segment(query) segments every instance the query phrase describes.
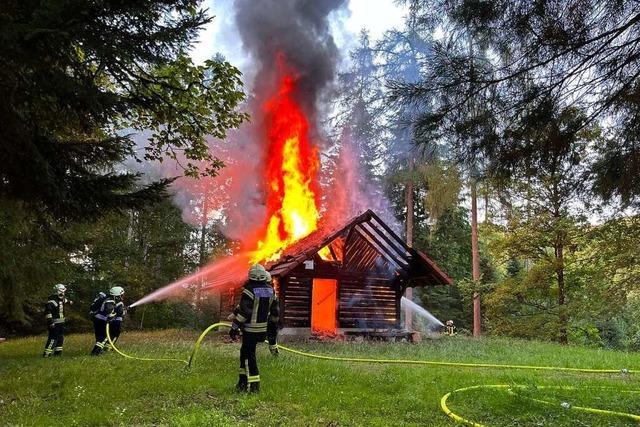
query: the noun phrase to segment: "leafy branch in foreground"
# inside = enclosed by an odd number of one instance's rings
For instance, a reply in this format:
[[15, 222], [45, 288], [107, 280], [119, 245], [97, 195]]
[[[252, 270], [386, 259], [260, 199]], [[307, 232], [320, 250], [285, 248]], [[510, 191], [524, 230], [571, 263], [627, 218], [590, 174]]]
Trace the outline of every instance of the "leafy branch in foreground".
[[[244, 98], [238, 69], [223, 60], [209, 61], [195, 66], [186, 54], [201, 28], [212, 19], [199, 6], [200, 0], [146, 0], [134, 2], [113, 1], [91, 2], [73, 0], [39, 3], [11, 0], [3, 2], [0, 12], [0, 57], [3, 62], [0, 78], [0, 196], [24, 201], [42, 207], [60, 218], [86, 216], [116, 207], [126, 208], [138, 198], [158, 197], [169, 182], [135, 191], [136, 174], [116, 171], [115, 165], [135, 153], [133, 140], [126, 129], [150, 130], [152, 135], [143, 157], [147, 160], [159, 160], [165, 157], [186, 159], [185, 173], [189, 175], [214, 174], [223, 165], [208, 149], [204, 138], [208, 135], [224, 139], [227, 130], [238, 126], [248, 115], [236, 110]], [[199, 167], [197, 162], [205, 162], [206, 166]]]

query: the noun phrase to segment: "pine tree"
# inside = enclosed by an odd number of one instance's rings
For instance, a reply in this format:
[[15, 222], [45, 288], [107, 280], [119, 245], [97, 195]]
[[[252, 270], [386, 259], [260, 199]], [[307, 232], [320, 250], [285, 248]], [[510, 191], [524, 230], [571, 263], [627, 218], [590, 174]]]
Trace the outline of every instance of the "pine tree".
[[[9, 0], [2, 3], [0, 17], [0, 58], [4, 64], [0, 71], [0, 163], [0, 197], [23, 201], [58, 218], [83, 218], [100, 215], [108, 210], [139, 207], [150, 201], [157, 201], [169, 181], [159, 181], [143, 189], [136, 188], [136, 174], [119, 171], [114, 166], [127, 157], [135, 154], [130, 133], [136, 130], [151, 130], [149, 144], [138, 158], [149, 161], [176, 158], [180, 152], [187, 161], [183, 166], [186, 174], [214, 173], [222, 164], [208, 152], [204, 137], [209, 134], [223, 139], [227, 129], [235, 127], [247, 117], [235, 109], [244, 97], [240, 89], [239, 71], [226, 62], [208, 61], [202, 66], [195, 66], [186, 54], [201, 27], [211, 20], [196, 0], [147, 0], [132, 2], [67, 0], [51, 2], [29, 2]], [[207, 166], [200, 171], [193, 162], [207, 160]]]

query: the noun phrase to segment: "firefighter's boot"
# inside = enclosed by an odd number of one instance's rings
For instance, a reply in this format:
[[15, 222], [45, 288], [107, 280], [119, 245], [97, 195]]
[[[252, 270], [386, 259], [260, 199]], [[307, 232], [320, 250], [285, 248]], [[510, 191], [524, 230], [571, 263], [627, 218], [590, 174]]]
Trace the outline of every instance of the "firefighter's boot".
[[104, 348], [104, 344], [97, 342], [96, 343], [93, 348], [91, 354], [93, 356], [99, 356], [103, 354]]
[[245, 375], [240, 374], [238, 382], [235, 387], [236, 388], [236, 392], [240, 393], [247, 392], [248, 383], [247, 376]]
[[259, 393], [260, 389], [260, 382], [253, 382], [249, 384], [249, 392], [252, 393]]

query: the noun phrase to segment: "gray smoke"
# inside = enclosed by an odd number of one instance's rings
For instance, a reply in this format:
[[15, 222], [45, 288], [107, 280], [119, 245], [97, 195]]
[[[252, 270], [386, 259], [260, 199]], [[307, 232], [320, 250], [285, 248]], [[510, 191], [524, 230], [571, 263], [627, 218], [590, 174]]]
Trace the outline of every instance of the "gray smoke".
[[244, 46], [249, 52], [257, 70], [253, 87], [258, 102], [263, 102], [268, 91], [272, 92], [277, 83], [278, 72], [276, 61], [278, 54], [283, 54], [288, 64], [297, 72], [299, 77], [297, 99], [312, 122], [316, 119], [316, 104], [322, 92], [334, 79], [339, 54], [330, 31], [328, 18], [331, 12], [338, 10], [345, 4], [346, 0], [235, 0], [234, 5], [236, 24]]

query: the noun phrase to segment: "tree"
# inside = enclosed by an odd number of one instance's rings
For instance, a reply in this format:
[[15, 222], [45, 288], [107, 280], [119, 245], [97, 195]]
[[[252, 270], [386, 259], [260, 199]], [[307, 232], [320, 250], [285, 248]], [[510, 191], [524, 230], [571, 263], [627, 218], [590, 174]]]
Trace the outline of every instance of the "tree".
[[[183, 166], [187, 175], [213, 174], [223, 165], [208, 151], [204, 136], [209, 135], [224, 139], [227, 129], [238, 126], [247, 116], [235, 110], [243, 98], [239, 71], [227, 62], [210, 60], [201, 66], [194, 65], [186, 53], [201, 28], [211, 20], [196, 0], [147, 0], [135, 2], [110, 1], [92, 2], [69, 0], [53, 2], [26, 2], [10, 0], [3, 3], [0, 15], [0, 57], [3, 62], [0, 81], [0, 197], [23, 201], [58, 218], [83, 218], [100, 215], [111, 209], [139, 207], [150, 201], [155, 201], [168, 184], [167, 180], [156, 182], [143, 189], [135, 188], [136, 174], [118, 171], [112, 166], [135, 153], [128, 129], [151, 131], [151, 138], [141, 160], [177, 159], [179, 152], [188, 161]], [[200, 159], [208, 162], [202, 171], [193, 163]]]
[[519, 97], [511, 96], [506, 107], [520, 115], [527, 110], [522, 101], [530, 102], [554, 95], [570, 105], [582, 107], [586, 112], [582, 126], [588, 126], [596, 122], [604, 128], [607, 141], [598, 151], [598, 159], [593, 165], [595, 189], [606, 198], [617, 196], [626, 204], [637, 202], [640, 195], [640, 168], [639, 123], [640, 102], [638, 96], [640, 88], [640, 15], [636, 2], [618, 2], [602, 0], [579, 1], [575, 0], [547, 2], [542, 6], [523, 1], [506, 3], [497, 26], [509, 22], [500, 38], [502, 47], [512, 59], [501, 67], [495, 77], [479, 84], [497, 86], [504, 92], [517, 92], [518, 81], [524, 74], [530, 74], [537, 90]]
[[[460, 147], [473, 146], [480, 140], [494, 139], [496, 131], [496, 119], [492, 112], [492, 94], [487, 91], [479, 91], [475, 84], [477, 78], [491, 73], [491, 63], [487, 59], [487, 51], [492, 41], [493, 33], [489, 25], [495, 12], [492, 8], [474, 0], [444, 0], [435, 2], [411, 2], [419, 16], [418, 22], [427, 28], [439, 27], [444, 33], [442, 40], [435, 42], [434, 53], [431, 59], [431, 70], [420, 81], [395, 83], [392, 89], [392, 98], [404, 103], [421, 107], [422, 111], [414, 120], [418, 144], [433, 145], [433, 141], [446, 140], [449, 146], [449, 157], [459, 162], [468, 177], [471, 202], [472, 280], [479, 285], [481, 279], [478, 234], [477, 188], [482, 172], [483, 157], [477, 153], [469, 155]], [[480, 296], [477, 292], [474, 296], [474, 336], [479, 336], [481, 331]]]
[[[504, 119], [501, 132], [510, 132], [527, 113], [529, 106], [550, 97], [559, 98], [564, 104], [585, 110], [582, 126], [587, 127], [596, 124], [602, 127], [606, 142], [597, 151], [597, 161], [592, 162], [594, 177], [591, 188], [606, 199], [619, 199], [623, 205], [637, 205], [640, 199], [640, 119], [640, 67], [640, 14], [635, 1], [585, 0], [554, 0], [541, 2], [501, 0], [448, 0], [439, 2], [446, 8], [431, 8], [452, 22], [468, 16], [492, 34], [490, 65], [492, 73], [454, 74], [447, 79], [424, 80], [412, 88], [415, 94], [454, 91], [466, 95], [442, 107], [423, 124], [428, 127], [450, 116], [458, 116], [460, 107], [468, 101], [487, 91], [499, 95], [501, 105], [497, 110]], [[505, 138], [477, 139], [473, 144], [461, 144], [457, 147], [467, 158], [482, 153], [493, 165], [501, 165], [507, 173], [515, 171], [502, 156], [513, 157], [517, 154]], [[524, 79], [529, 81], [530, 88], [523, 90]], [[466, 92], [471, 85], [474, 90]]]
[[[168, 199], [140, 209], [110, 213], [91, 223], [79, 223], [62, 227], [58, 224], [41, 225], [37, 216], [17, 203], [3, 203], [0, 215], [0, 233], [2, 233], [0, 259], [0, 332], [40, 332], [44, 326], [42, 319], [42, 305], [55, 283], [65, 283], [71, 292], [70, 298], [76, 302], [66, 314], [71, 320], [69, 326], [75, 330], [86, 330], [89, 326], [85, 309], [98, 292], [107, 290], [116, 284], [126, 287], [126, 299], [130, 303], [156, 289], [169, 283], [193, 270], [199, 263], [199, 233], [195, 228], [182, 221], [182, 212]], [[167, 325], [189, 325], [194, 314], [192, 309], [180, 311], [180, 316], [171, 316], [171, 307], [163, 305], [152, 308], [146, 315], [146, 324]], [[210, 251], [216, 249], [214, 242], [208, 242]]]
[[462, 294], [457, 284], [470, 276], [470, 265], [468, 261], [471, 255], [470, 236], [470, 227], [467, 220], [468, 212], [461, 208], [455, 207], [444, 211], [439, 219], [432, 229], [422, 233], [417, 236], [415, 247], [420, 250], [425, 251], [454, 281], [454, 285], [442, 287], [429, 287], [420, 290], [417, 296], [423, 306], [441, 321], [452, 320], [460, 327], [469, 328], [472, 323], [469, 307], [464, 304]]
[[[68, 242], [60, 245], [61, 237], [58, 230], [54, 230], [40, 218], [36, 216], [20, 202], [12, 202], [0, 199], [0, 262], [0, 335], [10, 332], [30, 330], [31, 326], [42, 320], [43, 303], [52, 290], [54, 284], [65, 280], [73, 270], [73, 266], [66, 252], [76, 247]], [[56, 241], [59, 245], [52, 245], [51, 241]], [[45, 323], [39, 322], [43, 328]]]
[[531, 107], [515, 132], [507, 134], [513, 147], [543, 147], [527, 156], [511, 160], [519, 163], [518, 173], [513, 173], [508, 185], [511, 197], [519, 208], [511, 218], [504, 245], [510, 258], [533, 260], [534, 266], [521, 277], [526, 284], [519, 296], [523, 304], [528, 301], [530, 308], [553, 315], [558, 341], [564, 344], [568, 343], [568, 330], [572, 313], [568, 307], [568, 297], [576, 289], [571, 289], [566, 276], [568, 265], [576, 259], [571, 255], [584, 231], [586, 207], [582, 198], [589, 178], [588, 171], [589, 159], [587, 155], [598, 135], [597, 129], [583, 129], [584, 112], [571, 107], [563, 106], [558, 99], [545, 99]]
[[[83, 260], [69, 282], [71, 287], [77, 290], [78, 297], [88, 302], [98, 291], [107, 289], [116, 284], [125, 287], [127, 301], [131, 303], [153, 291], [168, 284], [192, 271], [200, 264], [200, 230], [182, 221], [182, 211], [167, 198], [164, 201], [122, 214], [114, 213], [106, 216], [90, 226], [84, 225], [77, 226], [75, 231], [86, 245], [78, 257]], [[188, 301], [181, 305], [168, 305], [164, 303], [148, 308], [144, 307], [132, 314], [133, 319], [140, 320], [144, 311], [144, 324], [162, 326], [172, 325], [177, 326], [191, 325], [195, 315], [191, 306], [192, 301]]]
[[386, 132], [384, 120], [385, 108], [384, 101], [383, 80], [379, 66], [375, 62], [375, 51], [371, 44], [368, 33], [364, 30], [360, 35], [359, 44], [350, 54], [352, 64], [350, 69], [338, 75], [339, 95], [335, 102], [336, 113], [330, 120], [332, 127], [337, 130], [333, 137], [343, 143], [351, 144], [359, 156], [358, 160], [366, 179], [378, 182], [383, 171], [382, 162], [385, 156], [384, 142], [386, 137]]

